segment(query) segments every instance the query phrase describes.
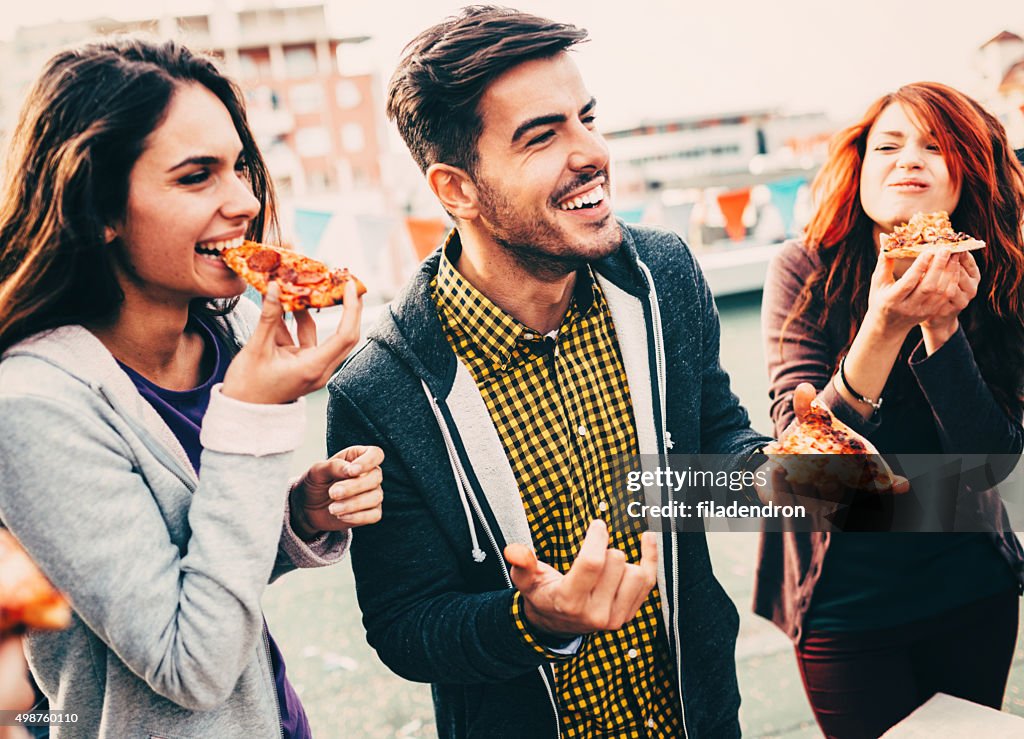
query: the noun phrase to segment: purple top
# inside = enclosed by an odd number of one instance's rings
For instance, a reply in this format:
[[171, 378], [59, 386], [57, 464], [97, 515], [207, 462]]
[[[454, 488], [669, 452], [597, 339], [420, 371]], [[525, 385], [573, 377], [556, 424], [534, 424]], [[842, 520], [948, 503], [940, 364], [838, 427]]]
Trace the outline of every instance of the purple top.
[[[209, 404], [211, 387], [223, 380], [234, 351], [218, 334], [201, 321], [195, 320], [191, 323], [202, 333], [206, 346], [207, 359], [212, 354], [212, 371], [206, 381], [197, 387], [186, 391], [173, 391], [159, 387], [126, 365], [118, 363], [131, 379], [142, 396], [148, 401], [167, 424], [183, 447], [195, 471], [199, 474], [201, 453], [200, 432], [202, 421]], [[298, 695], [288, 680], [281, 652], [264, 624], [277, 695], [283, 739], [311, 739], [312, 735], [308, 720]]]

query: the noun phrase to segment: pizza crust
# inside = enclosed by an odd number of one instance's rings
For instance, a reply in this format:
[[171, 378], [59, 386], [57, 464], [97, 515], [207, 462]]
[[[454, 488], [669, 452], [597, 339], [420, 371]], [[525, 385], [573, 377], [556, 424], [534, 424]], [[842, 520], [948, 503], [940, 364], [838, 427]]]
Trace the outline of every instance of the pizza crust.
[[986, 247], [985, 242], [977, 239], [968, 239], [956, 242], [943, 240], [889, 249], [890, 238], [888, 234], [881, 234], [880, 239], [881, 247], [886, 256], [893, 258], [914, 258], [931, 249], [937, 249], [945, 246], [949, 248], [951, 253], [957, 253], [978, 250]]

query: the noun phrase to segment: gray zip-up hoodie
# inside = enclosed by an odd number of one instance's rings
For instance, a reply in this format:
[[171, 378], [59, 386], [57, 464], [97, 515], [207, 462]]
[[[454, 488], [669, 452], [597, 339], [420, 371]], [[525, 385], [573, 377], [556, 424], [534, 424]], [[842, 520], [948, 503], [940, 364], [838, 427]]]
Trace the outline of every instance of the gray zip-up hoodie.
[[[197, 478], [178, 440], [101, 343], [83, 327], [68, 326], [37, 335], [10, 348], [0, 362], [0, 519], [72, 604], [75, 618], [67, 631], [29, 634], [28, 654], [31, 667], [53, 708], [77, 714], [77, 722], [54, 725], [53, 736], [122, 739], [133, 737], [274, 737], [280, 734], [279, 713], [259, 602], [267, 583], [290, 569], [331, 564], [342, 557], [350, 537], [333, 533], [307, 545], [289, 528], [287, 507], [289, 461], [304, 432], [305, 402], [282, 405], [247, 404], [228, 398], [215, 386], [203, 424], [201, 478]], [[259, 311], [244, 298], [226, 321], [236, 339], [247, 340]]]

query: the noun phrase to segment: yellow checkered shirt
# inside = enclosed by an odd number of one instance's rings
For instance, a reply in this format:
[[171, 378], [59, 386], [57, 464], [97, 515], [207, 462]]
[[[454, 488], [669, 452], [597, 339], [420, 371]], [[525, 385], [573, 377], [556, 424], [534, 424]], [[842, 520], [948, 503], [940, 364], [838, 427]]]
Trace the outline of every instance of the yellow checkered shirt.
[[[493, 304], [458, 272], [446, 254], [457, 261], [458, 239], [450, 237], [436, 278], [432, 283], [433, 298], [450, 345], [476, 380], [518, 482], [538, 557], [563, 573], [569, 569], [591, 520], [601, 516], [611, 527], [611, 545], [625, 552], [630, 562], [640, 561], [640, 536], [634, 531], [613, 528], [610, 507], [617, 498], [610, 460], [638, 452], [629, 388], [611, 316], [599, 285], [588, 270], [580, 272], [571, 304], [554, 341], [525, 326]], [[572, 659], [555, 663], [556, 687], [564, 737], [669, 738], [684, 735], [674, 667], [662, 623], [659, 592], [655, 587], [635, 618], [617, 631], [595, 633]], [[513, 600], [513, 614], [523, 639], [548, 657], [523, 617], [520, 593]]]

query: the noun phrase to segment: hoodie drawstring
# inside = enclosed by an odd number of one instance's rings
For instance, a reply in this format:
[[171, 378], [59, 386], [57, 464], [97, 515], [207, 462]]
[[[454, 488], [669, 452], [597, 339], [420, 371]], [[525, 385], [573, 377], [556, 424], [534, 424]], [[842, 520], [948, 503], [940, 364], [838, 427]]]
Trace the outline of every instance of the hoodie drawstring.
[[486, 558], [486, 552], [480, 547], [478, 538], [469, 500], [470, 495], [468, 478], [457, 454], [449, 431], [438, 405], [438, 401], [425, 382], [421, 380], [424, 391], [430, 399], [435, 418], [443, 436], [453, 473], [458, 483], [460, 500], [464, 511], [472, 543], [471, 555], [474, 561], [478, 563], [483, 562]]

